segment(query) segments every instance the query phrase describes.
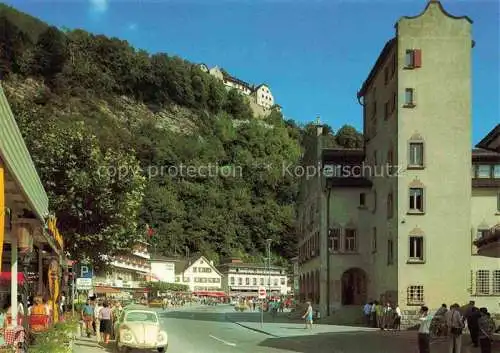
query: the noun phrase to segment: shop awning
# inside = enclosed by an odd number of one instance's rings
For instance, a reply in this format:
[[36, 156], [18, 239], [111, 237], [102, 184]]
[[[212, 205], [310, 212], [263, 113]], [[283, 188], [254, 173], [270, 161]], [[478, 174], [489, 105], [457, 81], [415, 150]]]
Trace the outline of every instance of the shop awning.
[[192, 293], [195, 294], [193, 295], [199, 296], [218, 297], [226, 297], [227, 295], [225, 292], [221, 291], [196, 291]]
[[119, 289], [111, 287], [105, 286], [96, 286], [94, 290], [95, 293], [100, 294], [116, 294], [121, 292]]
[[48, 198], [30, 155], [7, 100], [2, 87], [0, 85], [0, 157], [4, 162], [10, 174], [19, 186], [32, 210], [41, 221], [48, 215]]
[[[11, 272], [0, 272], [0, 282], [10, 282], [11, 280], [11, 276], [12, 276]], [[24, 273], [18, 273], [17, 277], [18, 279], [18, 284], [21, 285], [24, 283], [25, 278]]]

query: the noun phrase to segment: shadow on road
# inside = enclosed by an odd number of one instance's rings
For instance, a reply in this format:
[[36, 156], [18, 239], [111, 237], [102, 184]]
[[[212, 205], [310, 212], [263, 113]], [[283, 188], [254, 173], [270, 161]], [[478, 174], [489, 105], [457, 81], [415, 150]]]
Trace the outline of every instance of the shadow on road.
[[[158, 315], [163, 318], [203, 321], [214, 321], [219, 322], [223, 321], [238, 322], [261, 322], [261, 314], [258, 312], [220, 312], [186, 311], [173, 311], [169, 312], [159, 312]], [[264, 313], [264, 322], [273, 323], [295, 323], [302, 322], [302, 320], [288, 318], [287, 313], [283, 313], [274, 318], [268, 313]]]
[[[342, 353], [411, 353], [416, 352], [416, 341], [408, 340], [408, 337], [383, 335], [377, 332], [346, 332], [342, 333], [320, 333], [316, 334], [281, 338], [270, 338], [266, 339], [259, 344], [260, 347], [273, 348], [292, 352], [309, 353], [329, 352]], [[432, 352], [441, 353], [440, 349]]]

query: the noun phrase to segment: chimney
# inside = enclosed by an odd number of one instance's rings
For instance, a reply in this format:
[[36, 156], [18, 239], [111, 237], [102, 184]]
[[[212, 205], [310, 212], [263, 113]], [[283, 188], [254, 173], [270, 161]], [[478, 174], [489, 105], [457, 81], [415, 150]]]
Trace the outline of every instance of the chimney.
[[214, 266], [214, 264], [213, 260], [210, 260], [209, 262], [211, 266]]

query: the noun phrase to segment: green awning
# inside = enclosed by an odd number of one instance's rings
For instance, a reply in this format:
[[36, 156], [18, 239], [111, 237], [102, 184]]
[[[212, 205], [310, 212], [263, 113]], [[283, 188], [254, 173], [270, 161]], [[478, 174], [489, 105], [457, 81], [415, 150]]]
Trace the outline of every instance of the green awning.
[[27, 202], [32, 208], [32, 210], [43, 223], [45, 219], [48, 215], [48, 198], [37, 172], [33, 162], [7, 100], [3, 88], [0, 84], [0, 155], [9, 173], [16, 181], [23, 192]]

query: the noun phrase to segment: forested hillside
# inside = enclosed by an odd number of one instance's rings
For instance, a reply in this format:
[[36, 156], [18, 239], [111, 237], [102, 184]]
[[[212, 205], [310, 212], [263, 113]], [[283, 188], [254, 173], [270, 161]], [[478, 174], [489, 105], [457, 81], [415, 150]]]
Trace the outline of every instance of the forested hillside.
[[[134, 48], [125, 41], [79, 30], [61, 30], [0, 4], [0, 71], [2, 84], [50, 199], [51, 209], [55, 211], [72, 256], [98, 259], [98, 255], [129, 246], [134, 239], [144, 236], [146, 223], [155, 229], [153, 242], [158, 253], [168, 255], [199, 251], [216, 260], [224, 256], [260, 257], [265, 248], [265, 239], [271, 238], [277, 259], [292, 257], [295, 252], [295, 202], [298, 181], [282, 172], [282, 163], [299, 163], [302, 139], [308, 128], [283, 120], [281, 113], [274, 111], [263, 123], [255, 120], [245, 100], [235, 91], [227, 91], [220, 82], [185, 60], [162, 53], [152, 54]], [[330, 137], [345, 147], [359, 146], [363, 139], [353, 128], [346, 126]], [[192, 166], [190, 173], [180, 171], [181, 166]]]

